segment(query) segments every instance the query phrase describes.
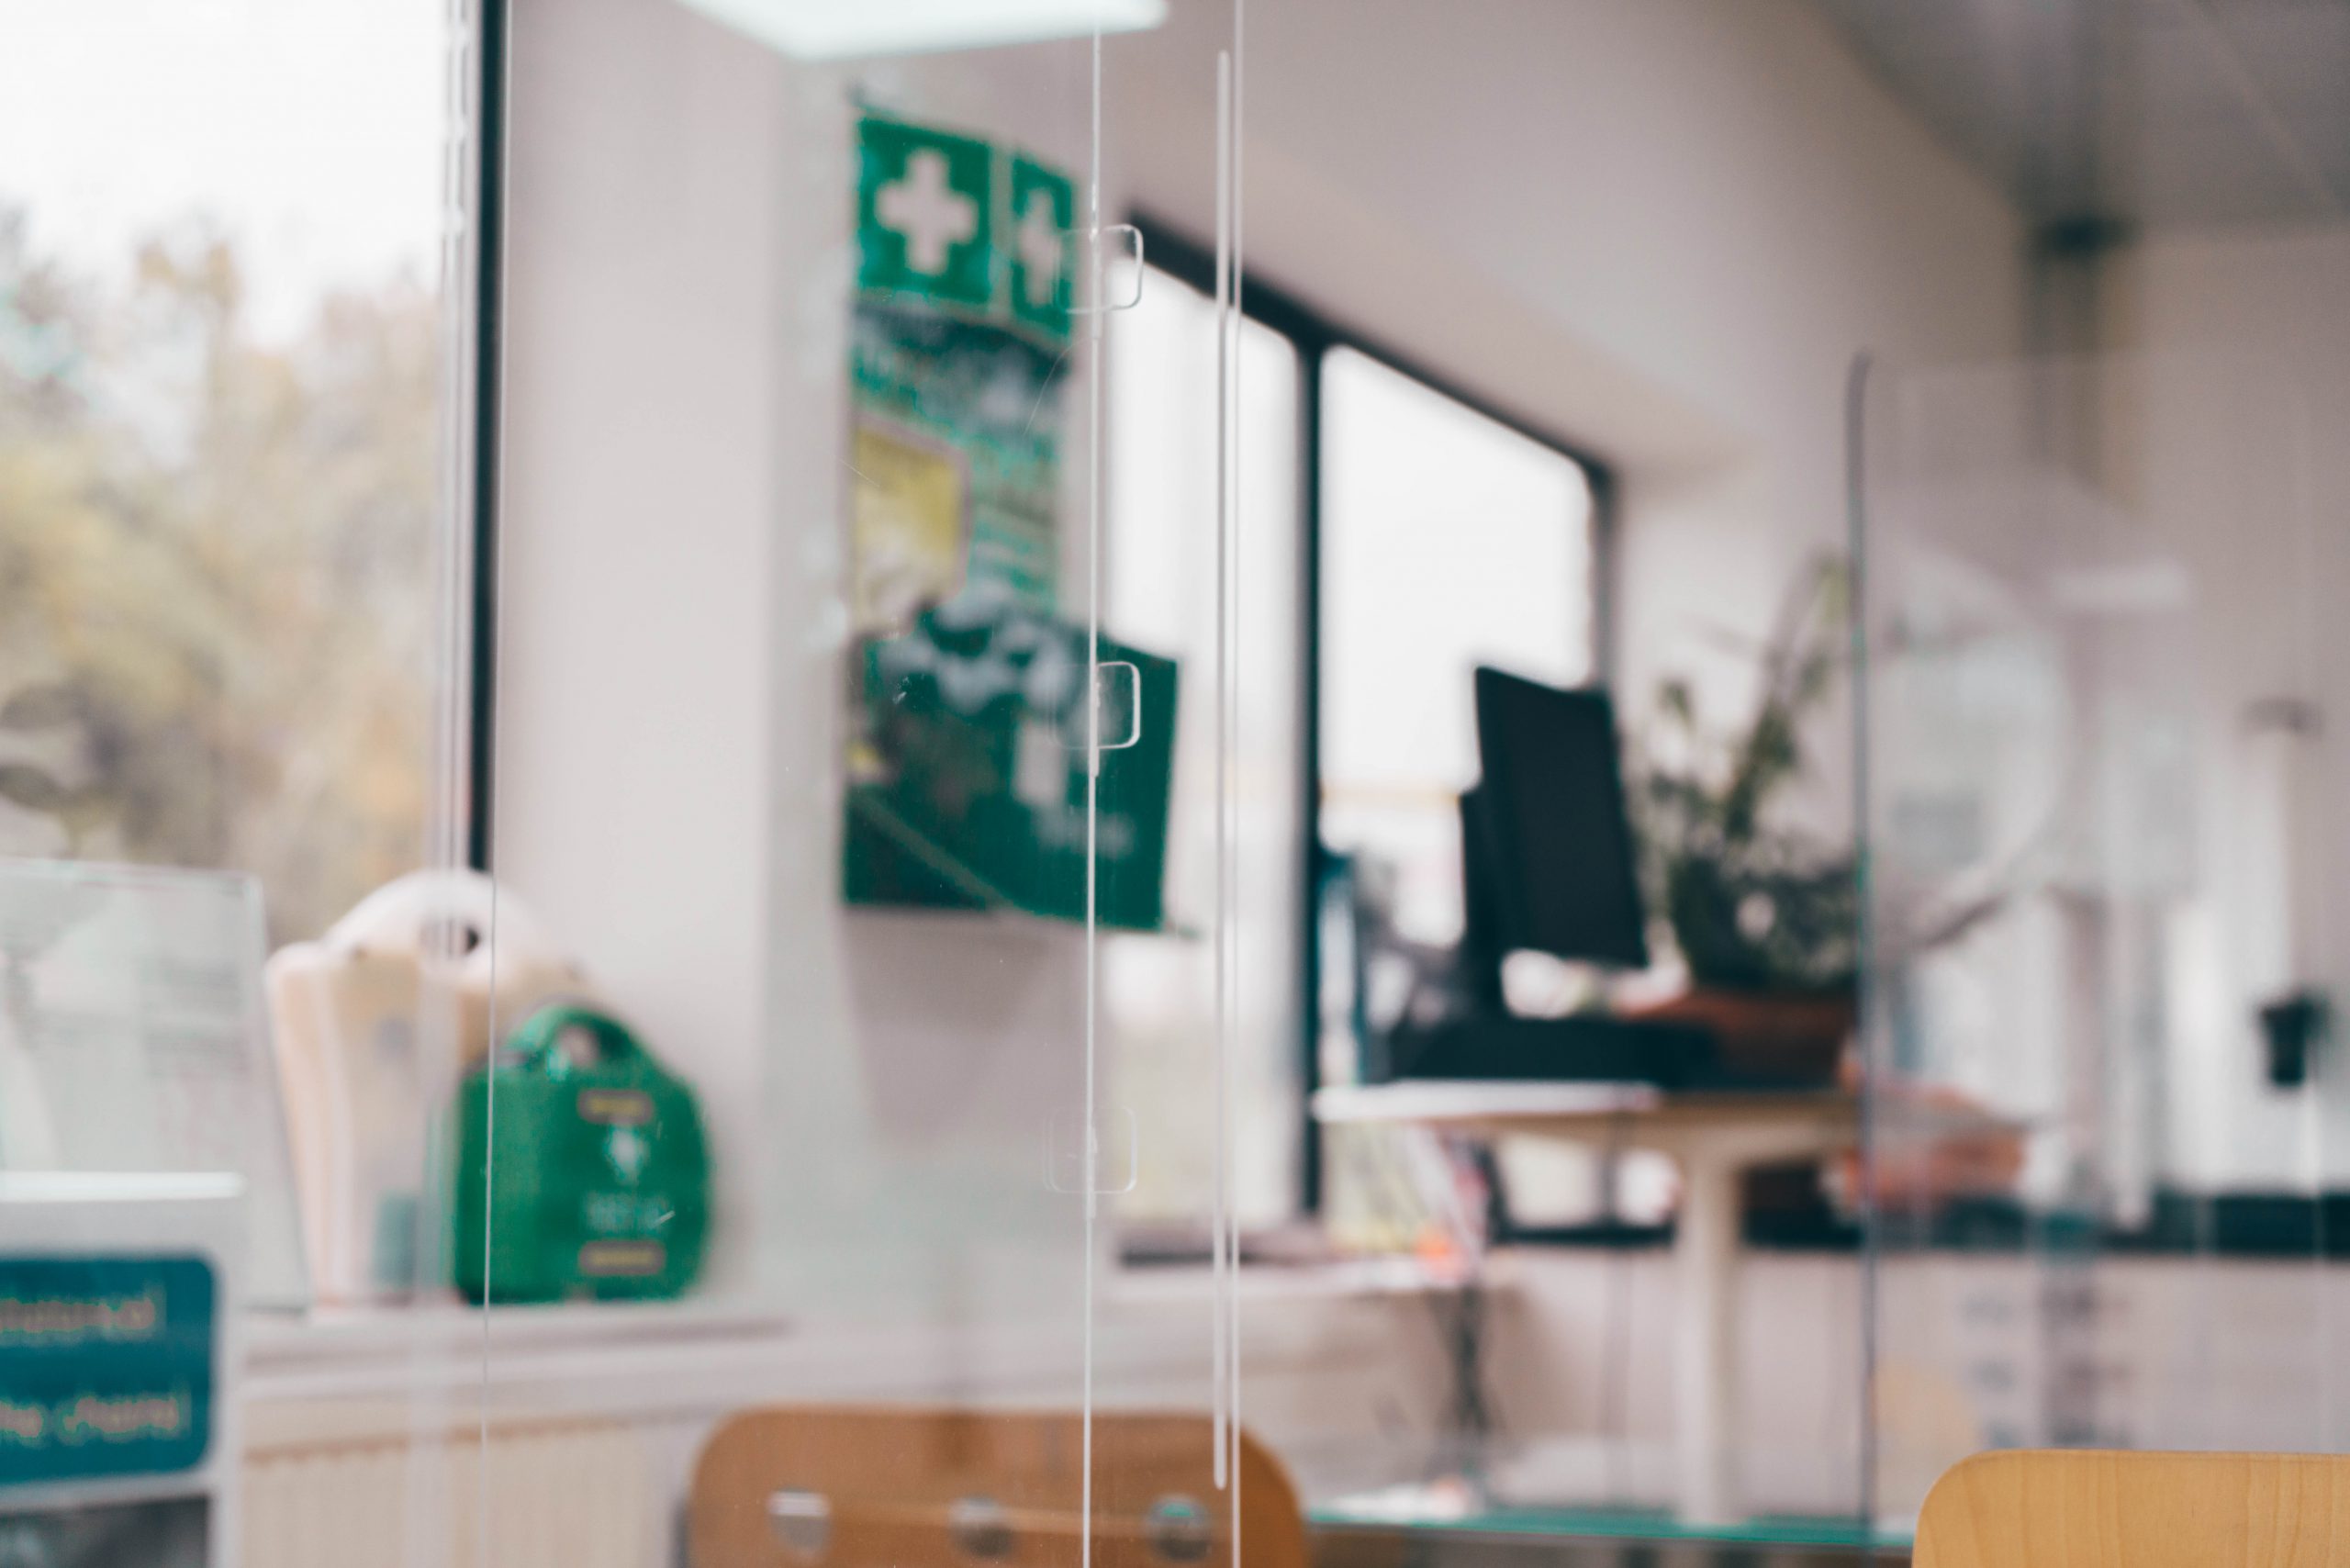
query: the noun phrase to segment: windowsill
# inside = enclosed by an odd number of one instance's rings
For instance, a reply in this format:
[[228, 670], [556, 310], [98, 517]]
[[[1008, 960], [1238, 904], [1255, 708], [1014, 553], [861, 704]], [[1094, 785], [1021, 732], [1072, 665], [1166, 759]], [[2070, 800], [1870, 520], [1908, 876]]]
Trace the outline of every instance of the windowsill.
[[770, 1350], [791, 1336], [789, 1321], [771, 1305], [747, 1301], [700, 1300], [499, 1306], [487, 1311], [451, 1298], [408, 1305], [330, 1308], [300, 1316], [255, 1312], [244, 1320], [246, 1394], [253, 1402], [402, 1397], [431, 1388], [449, 1392], [501, 1384], [549, 1384], [599, 1377], [643, 1383]]
[[346, 1362], [428, 1354], [478, 1353], [486, 1339], [498, 1350], [539, 1351], [621, 1341], [677, 1340], [781, 1333], [788, 1326], [781, 1313], [763, 1305], [698, 1298], [672, 1301], [512, 1305], [485, 1310], [454, 1298], [442, 1298], [409, 1304], [322, 1308], [302, 1314], [254, 1311], [245, 1321], [246, 1361], [252, 1370], [272, 1372], [326, 1362]]
[[[424, 1391], [514, 1391], [607, 1383], [683, 1394], [711, 1378], [831, 1361], [845, 1367], [930, 1352], [936, 1334], [918, 1323], [862, 1329], [801, 1327], [772, 1304], [738, 1298], [652, 1303], [565, 1304], [480, 1309], [449, 1298], [406, 1305], [326, 1309], [308, 1315], [250, 1313], [244, 1323], [246, 1395], [254, 1402], [401, 1398]], [[1333, 1303], [1456, 1293], [1468, 1282], [1411, 1258], [1368, 1258], [1295, 1264], [1248, 1264], [1240, 1271], [1239, 1294], [1250, 1303]], [[1204, 1306], [1213, 1299], [1216, 1277], [1206, 1264], [1116, 1268], [1107, 1277], [1103, 1305], [1113, 1316], [1136, 1315], [1141, 1334], [1158, 1308]], [[1511, 1288], [1517, 1275], [1506, 1259], [1488, 1259], [1477, 1282], [1485, 1288]], [[1013, 1323], [986, 1337], [1010, 1347], [1041, 1326]]]
[[[1513, 1288], [1516, 1273], [1504, 1258], [1488, 1257], [1471, 1277], [1408, 1257], [1374, 1257], [1290, 1264], [1245, 1263], [1239, 1271], [1238, 1293], [1243, 1299], [1269, 1301], [1321, 1301], [1458, 1294], [1472, 1284], [1488, 1290]], [[1107, 1294], [1113, 1304], [1140, 1306], [1211, 1300], [1217, 1285], [1214, 1271], [1206, 1264], [1185, 1262], [1124, 1266], [1116, 1271]]]

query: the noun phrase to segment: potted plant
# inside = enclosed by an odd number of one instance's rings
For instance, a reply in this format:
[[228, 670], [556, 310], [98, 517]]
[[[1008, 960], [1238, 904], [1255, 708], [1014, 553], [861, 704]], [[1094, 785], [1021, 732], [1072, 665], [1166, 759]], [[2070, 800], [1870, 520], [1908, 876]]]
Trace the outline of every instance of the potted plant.
[[1661, 1010], [1712, 1025], [1731, 1055], [1745, 1052], [1757, 1070], [1826, 1079], [1852, 1027], [1857, 969], [1860, 891], [1852, 844], [1791, 819], [1782, 797], [1807, 772], [1806, 729], [1837, 689], [1848, 662], [1850, 575], [1841, 557], [1823, 555], [1807, 564], [1789, 588], [1759, 655], [1760, 690], [1751, 716], [1725, 733], [1702, 723], [1691, 683], [1677, 676], [1661, 683], [1648, 728], [1637, 740], [1632, 795], [1651, 909], [1661, 911], [1691, 979], [1691, 995]]

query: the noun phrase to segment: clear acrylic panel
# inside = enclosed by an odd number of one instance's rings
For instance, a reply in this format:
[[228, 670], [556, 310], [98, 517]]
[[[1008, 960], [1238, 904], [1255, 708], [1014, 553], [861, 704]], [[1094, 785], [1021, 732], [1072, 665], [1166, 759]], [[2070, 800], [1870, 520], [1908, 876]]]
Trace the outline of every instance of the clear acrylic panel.
[[[553, 1], [514, 6], [508, 46], [495, 782], [489, 871], [577, 956], [587, 991], [571, 1012], [510, 1017], [461, 1126], [459, 1278], [487, 1302], [478, 1355], [486, 1527], [514, 1541], [626, 1495], [677, 1513], [679, 1552], [704, 1568], [796, 1560], [1131, 1554], [1149, 1539], [1235, 1556], [1228, 1180], [1215, 1072], [1234, 991], [1235, 487], [1234, 219], [1228, 195], [1194, 245], [1223, 246], [1223, 280], [1158, 338], [1131, 325], [1168, 307], [1125, 170], [1140, 141], [1125, 94], [1178, 70], [1203, 106], [1174, 148], [1233, 190], [1234, 17], [1212, 7], [1179, 36], [1159, 4], [936, 8]], [[1179, 1291], [1136, 1305], [1121, 1269], [1123, 1222], [1147, 1193], [1197, 1255]], [[1118, 458], [1161, 426], [1181, 431], [1188, 490], [1133, 528]], [[548, 1470], [526, 1428], [582, 1404], [635, 1463]], [[1180, 1093], [1135, 1079], [1123, 1040], [1160, 1040]], [[1111, 417], [1113, 375], [1159, 401]]]
[[1890, 1522], [1911, 1519], [1930, 1483], [1960, 1456], [1988, 1446], [2333, 1450], [2327, 1186], [2334, 1159], [2321, 1018], [2342, 960], [2322, 874], [2338, 831], [2324, 809], [2335, 747], [2322, 719], [2329, 633], [2320, 614], [2333, 559], [2311, 485], [2311, 417], [2296, 388], [2255, 362], [2211, 355], [2049, 359], [1939, 371], [1873, 372], [1861, 405], [1863, 476], [1854, 543], [1863, 579], [1870, 1154], [1859, 1175], [1871, 1206], [1875, 1507]]
[[46, 1562], [203, 1565], [444, 1560], [455, 1521], [447, 1383], [449, 1193], [442, 1120], [502, 980], [490, 920], [464, 868], [474, 818], [473, 537], [472, 17], [441, 0], [231, 1], [195, 7], [111, 0], [0, 15], [0, 1395], [10, 1436], [0, 1473], [0, 1556]]

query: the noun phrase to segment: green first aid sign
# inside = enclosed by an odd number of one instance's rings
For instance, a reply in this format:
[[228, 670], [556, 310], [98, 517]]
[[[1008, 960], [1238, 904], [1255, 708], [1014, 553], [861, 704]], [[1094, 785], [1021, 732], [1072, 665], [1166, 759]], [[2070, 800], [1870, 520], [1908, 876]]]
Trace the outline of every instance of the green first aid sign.
[[861, 121], [858, 209], [861, 290], [913, 295], [981, 309], [992, 305], [995, 294], [993, 230], [995, 151], [983, 140], [870, 116]]
[[857, 211], [860, 290], [869, 296], [921, 298], [964, 316], [994, 319], [1063, 340], [1069, 333], [1075, 190], [1068, 177], [1025, 156], [1011, 155], [982, 139], [870, 114], [860, 120]]
[[1014, 319], [1062, 339], [1069, 332], [1072, 278], [1070, 237], [1075, 227], [1075, 191], [1070, 180], [1024, 155], [1011, 161], [1009, 196], [1014, 220], [1010, 241], [1010, 308]]

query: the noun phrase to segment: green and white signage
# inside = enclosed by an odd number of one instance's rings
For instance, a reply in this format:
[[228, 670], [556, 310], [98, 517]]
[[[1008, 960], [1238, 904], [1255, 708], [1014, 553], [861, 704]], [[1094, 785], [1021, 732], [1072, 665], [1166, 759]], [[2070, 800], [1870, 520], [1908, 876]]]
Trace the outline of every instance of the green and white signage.
[[860, 289], [867, 297], [922, 300], [963, 318], [1001, 322], [1060, 342], [1069, 332], [1076, 190], [1069, 177], [1045, 164], [969, 135], [869, 114], [860, 121], [857, 218]]
[[1070, 180], [1025, 156], [1015, 156], [1009, 166], [1009, 201], [1013, 218], [1008, 242], [1011, 313], [1017, 321], [1060, 339], [1069, 333], [1073, 272], [1069, 238], [1075, 227], [1075, 189]]

